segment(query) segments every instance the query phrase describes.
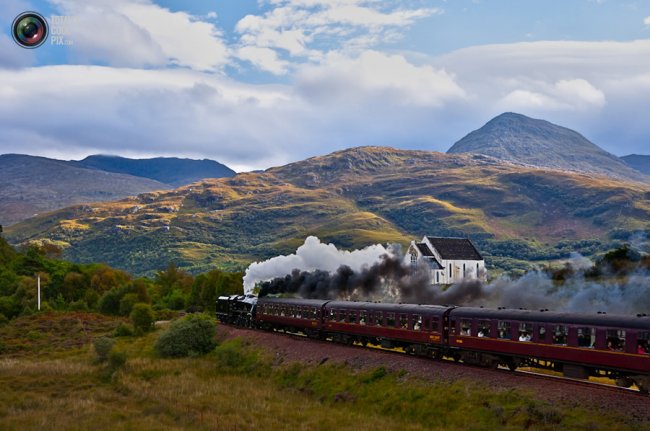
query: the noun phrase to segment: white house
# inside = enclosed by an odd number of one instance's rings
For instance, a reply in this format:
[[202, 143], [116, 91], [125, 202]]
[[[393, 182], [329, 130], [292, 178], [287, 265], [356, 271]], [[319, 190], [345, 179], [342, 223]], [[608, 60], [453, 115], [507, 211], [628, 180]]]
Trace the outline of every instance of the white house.
[[421, 242], [412, 241], [405, 258], [409, 261], [414, 268], [419, 266], [423, 261], [430, 268], [432, 284], [450, 284], [460, 282], [464, 280], [475, 280], [486, 281], [487, 276], [484, 259], [469, 239], [465, 238], [449, 238], [424, 236]]

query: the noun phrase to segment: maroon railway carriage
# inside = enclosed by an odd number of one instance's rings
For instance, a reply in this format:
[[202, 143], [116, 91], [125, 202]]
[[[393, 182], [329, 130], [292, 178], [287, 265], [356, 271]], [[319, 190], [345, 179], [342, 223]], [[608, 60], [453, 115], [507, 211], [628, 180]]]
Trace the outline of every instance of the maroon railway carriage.
[[598, 375], [616, 378], [621, 385], [628, 386], [634, 382], [647, 389], [650, 382], [650, 317], [642, 315], [636, 317], [599, 314], [583, 314], [504, 309], [489, 309], [465, 307], [457, 307], [449, 313], [449, 348], [454, 357], [469, 363], [495, 366], [500, 363], [507, 365], [513, 369], [521, 365], [529, 365], [562, 371], [568, 376], [584, 378], [590, 375]]
[[274, 329], [284, 330], [290, 332], [301, 332], [311, 337], [317, 337], [320, 335], [322, 310], [323, 306], [329, 301], [319, 300], [291, 299], [283, 298], [271, 298], [266, 297], [258, 299], [256, 307], [255, 316], [255, 320], [258, 326], [266, 330]]
[[450, 308], [442, 306], [375, 303], [363, 302], [331, 301], [325, 304], [323, 310], [323, 333], [326, 338], [331, 338], [335, 341], [347, 343], [359, 342], [364, 345], [369, 344], [380, 345], [387, 348], [400, 347], [411, 353], [439, 356], [443, 352], [446, 341], [445, 335], [446, 317]]

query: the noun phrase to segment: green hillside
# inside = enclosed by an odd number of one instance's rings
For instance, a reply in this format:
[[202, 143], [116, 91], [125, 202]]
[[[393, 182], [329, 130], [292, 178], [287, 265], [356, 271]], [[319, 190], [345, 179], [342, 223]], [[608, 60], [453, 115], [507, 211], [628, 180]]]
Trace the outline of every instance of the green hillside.
[[412, 239], [424, 235], [468, 235], [479, 243], [490, 264], [509, 269], [525, 266], [524, 260], [544, 260], [566, 257], [571, 250], [589, 254], [610, 248], [613, 240], [626, 240], [636, 231], [650, 231], [650, 185], [582, 174], [520, 166], [478, 154], [443, 154], [434, 152], [398, 150], [384, 147], [364, 147], [346, 150], [271, 169], [261, 173], [247, 173], [228, 178], [207, 180], [171, 191], [152, 192], [115, 202], [75, 206], [37, 217], [11, 227], [6, 234], [13, 244], [46, 240], [64, 246], [66, 258], [82, 262], [101, 261], [139, 274], [150, 273], [172, 261], [184, 268], [199, 272], [215, 265], [225, 269], [241, 269], [250, 262], [293, 251], [310, 234], [343, 247], [359, 247], [379, 242], [397, 242], [405, 245]]

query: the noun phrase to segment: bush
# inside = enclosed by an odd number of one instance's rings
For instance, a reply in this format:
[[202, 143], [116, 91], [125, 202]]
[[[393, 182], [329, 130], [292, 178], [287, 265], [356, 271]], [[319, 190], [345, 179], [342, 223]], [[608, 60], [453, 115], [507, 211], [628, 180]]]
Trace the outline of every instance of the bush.
[[155, 315], [153, 310], [149, 304], [139, 303], [134, 305], [130, 315], [130, 317], [136, 332], [146, 332], [150, 331], [153, 327]]
[[126, 352], [114, 351], [112, 352], [111, 352], [108, 358], [109, 363], [109, 367], [113, 370], [120, 368], [125, 365], [127, 358]]
[[2, 326], [8, 323], [9, 320], [8, 319], [4, 314], [0, 313], [0, 326]]
[[205, 315], [191, 315], [173, 322], [170, 326], [157, 340], [154, 346], [157, 352], [164, 357], [182, 357], [190, 355], [196, 355], [208, 353], [216, 347], [216, 343], [214, 339], [215, 331], [215, 325], [213, 320], [209, 317]]
[[134, 332], [131, 326], [128, 325], [122, 322], [119, 325], [115, 330], [113, 334], [115, 337], [132, 336], [133, 336]]
[[86, 300], [80, 300], [78, 301], [72, 302], [69, 307], [70, 312], [71, 311], [88, 311], [88, 307], [86, 302], [84, 301]]
[[101, 337], [94, 340], [94, 347], [99, 361], [103, 362], [107, 360], [115, 342], [115, 340], [111, 338], [107, 337]]

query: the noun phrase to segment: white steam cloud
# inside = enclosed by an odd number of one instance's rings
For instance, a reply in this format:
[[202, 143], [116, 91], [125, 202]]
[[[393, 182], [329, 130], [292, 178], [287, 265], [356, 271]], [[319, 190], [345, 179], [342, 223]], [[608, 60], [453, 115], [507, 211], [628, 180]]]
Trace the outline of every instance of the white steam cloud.
[[320, 270], [334, 272], [342, 265], [346, 265], [356, 272], [363, 268], [379, 262], [384, 255], [393, 255], [392, 251], [379, 244], [372, 245], [362, 249], [350, 251], [337, 249], [336, 245], [322, 243], [319, 238], [310, 235], [301, 246], [296, 250], [295, 254], [277, 256], [262, 262], [252, 263], [247, 269], [243, 279], [244, 285], [244, 292], [247, 294], [251, 293], [258, 282], [267, 281], [277, 277], [283, 277], [296, 269], [303, 271], [309, 271]]

